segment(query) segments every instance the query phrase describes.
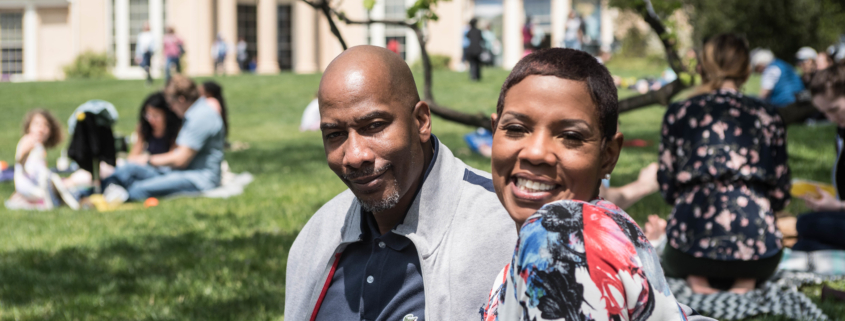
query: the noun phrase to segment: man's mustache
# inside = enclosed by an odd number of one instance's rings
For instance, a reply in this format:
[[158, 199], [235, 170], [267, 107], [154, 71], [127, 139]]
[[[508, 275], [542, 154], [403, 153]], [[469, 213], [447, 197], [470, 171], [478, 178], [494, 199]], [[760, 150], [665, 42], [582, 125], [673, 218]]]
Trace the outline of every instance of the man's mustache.
[[376, 175], [376, 176], [382, 174], [392, 167], [392, 163], [389, 163], [377, 169], [374, 166], [362, 169], [355, 170], [349, 169], [346, 173], [342, 174], [342, 178], [348, 181], [363, 177], [366, 177]]

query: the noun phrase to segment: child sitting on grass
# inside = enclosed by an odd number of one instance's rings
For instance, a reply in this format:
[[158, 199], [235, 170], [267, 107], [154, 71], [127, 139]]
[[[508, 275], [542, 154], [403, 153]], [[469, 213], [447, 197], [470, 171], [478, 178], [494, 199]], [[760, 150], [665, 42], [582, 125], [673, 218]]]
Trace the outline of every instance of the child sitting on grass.
[[46, 161], [46, 150], [55, 146], [63, 140], [60, 122], [48, 111], [44, 109], [34, 109], [26, 114], [23, 124], [23, 136], [17, 144], [15, 157], [14, 176], [15, 192], [10, 199], [5, 202], [6, 208], [11, 209], [30, 209], [47, 210], [59, 205], [59, 200], [50, 185], [51, 174]]

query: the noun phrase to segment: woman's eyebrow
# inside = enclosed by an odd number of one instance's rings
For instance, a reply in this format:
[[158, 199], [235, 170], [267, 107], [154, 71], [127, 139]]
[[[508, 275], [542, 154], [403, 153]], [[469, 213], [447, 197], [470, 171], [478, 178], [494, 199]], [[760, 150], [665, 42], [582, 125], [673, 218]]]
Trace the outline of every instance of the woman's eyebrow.
[[558, 120], [552, 123], [556, 126], [574, 126], [581, 125], [589, 129], [593, 128], [592, 127], [588, 122], [582, 119], [561, 119], [563, 120]]
[[508, 111], [504, 113], [502, 117], [503, 119], [507, 116], [509, 116], [518, 119], [516, 120], [527, 121], [531, 121], [531, 118], [527, 115], [524, 114], [511, 111]]

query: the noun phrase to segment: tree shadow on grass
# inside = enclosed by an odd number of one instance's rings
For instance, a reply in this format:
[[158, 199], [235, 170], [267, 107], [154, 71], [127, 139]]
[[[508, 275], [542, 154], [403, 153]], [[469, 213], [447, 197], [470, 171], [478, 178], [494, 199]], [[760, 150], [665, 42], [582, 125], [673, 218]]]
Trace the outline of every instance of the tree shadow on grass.
[[286, 261], [288, 251], [299, 231], [292, 233], [257, 233], [247, 236], [231, 238], [213, 238], [194, 232], [170, 236], [151, 235], [120, 240], [98, 248], [70, 247], [54, 252], [38, 250], [22, 250], [0, 254], [0, 309], [41, 307], [51, 311], [38, 313], [37, 319], [67, 319], [68, 315], [85, 319], [143, 319], [154, 318], [175, 319], [252, 320], [283, 315]]

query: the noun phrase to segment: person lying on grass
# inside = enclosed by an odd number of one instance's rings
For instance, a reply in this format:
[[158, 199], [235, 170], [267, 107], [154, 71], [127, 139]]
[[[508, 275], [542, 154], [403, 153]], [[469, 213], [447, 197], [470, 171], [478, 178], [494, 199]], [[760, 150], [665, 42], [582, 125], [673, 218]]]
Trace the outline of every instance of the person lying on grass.
[[184, 119], [176, 139], [175, 148], [167, 152], [153, 155], [143, 154], [133, 158], [126, 165], [118, 167], [112, 175], [103, 180], [103, 188], [113, 184], [126, 188], [130, 201], [143, 201], [150, 197], [158, 197], [181, 193], [198, 192], [215, 188], [220, 185], [225, 133], [223, 122], [219, 114], [210, 108], [200, 95], [196, 85], [191, 79], [177, 74], [172, 77], [164, 92], [168, 104], [174, 113]]
[[557, 48], [538, 51], [527, 56], [518, 63], [503, 84], [496, 111], [492, 116], [493, 140], [491, 160], [493, 183], [497, 195], [515, 224], [519, 237], [511, 261], [495, 280], [488, 303], [482, 311], [482, 320], [685, 320], [693, 311], [676, 301], [663, 275], [658, 256], [636, 223], [618, 206], [599, 197], [599, 187], [603, 178], [608, 178], [617, 163], [624, 136], [617, 131], [617, 93], [609, 72], [591, 56], [583, 51]]
[[55, 194], [50, 184], [50, 171], [47, 165], [46, 150], [55, 146], [60, 143], [63, 137], [60, 122], [48, 111], [44, 109], [34, 109], [27, 113], [23, 122], [23, 135], [17, 145], [15, 157], [14, 176], [15, 192], [6, 204], [6, 208], [36, 209], [47, 210], [59, 205], [59, 199]]
[[517, 235], [511, 232], [513, 224], [496, 198], [489, 174], [467, 166], [432, 134], [432, 121], [428, 104], [420, 99], [412, 73], [401, 57], [383, 47], [360, 46], [347, 49], [330, 64], [323, 75], [319, 89], [320, 127], [328, 165], [349, 189], [333, 198], [313, 215], [294, 241], [287, 260], [284, 317], [291, 320], [473, 320], [478, 318], [478, 309], [486, 299], [489, 282], [509, 259]]

